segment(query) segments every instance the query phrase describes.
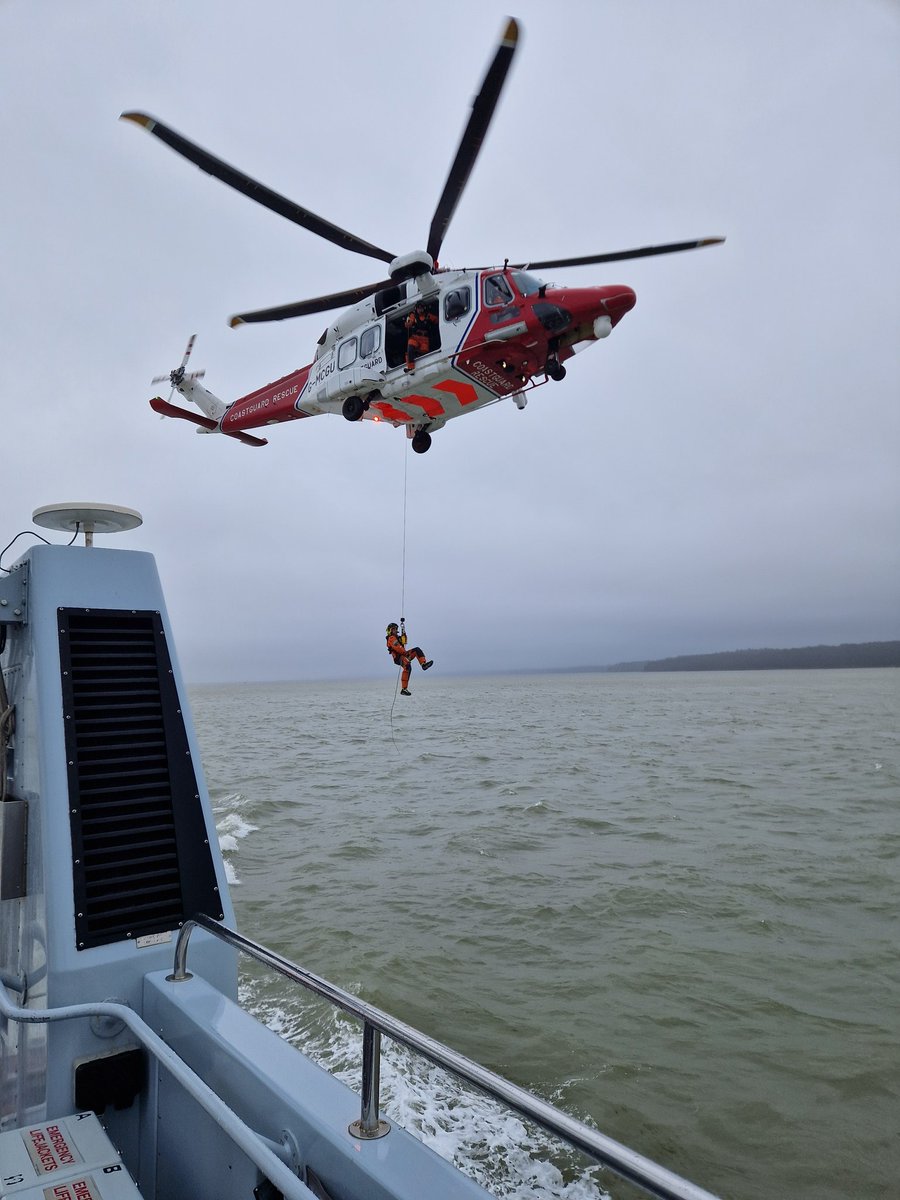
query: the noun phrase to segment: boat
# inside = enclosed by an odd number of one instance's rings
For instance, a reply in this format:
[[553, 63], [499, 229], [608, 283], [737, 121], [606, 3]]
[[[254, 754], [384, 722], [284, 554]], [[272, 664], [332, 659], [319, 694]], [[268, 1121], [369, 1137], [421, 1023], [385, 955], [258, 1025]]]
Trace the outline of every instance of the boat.
[[[666, 1200], [714, 1200], [710, 1193], [348, 992], [239, 933], [187, 698], [154, 556], [148, 552], [96, 546], [95, 535], [119, 534], [142, 524], [138, 511], [106, 503], [46, 505], [33, 513], [36, 525], [74, 535], [68, 544], [35, 544], [0, 575], [0, 1196], [6, 1200], [267, 1200], [485, 1200], [485, 1188], [385, 1116], [379, 1105], [381, 1039], [387, 1037], [441, 1066], [640, 1188]], [[240, 1006], [238, 964], [245, 955], [354, 1017], [363, 1028], [358, 1090], [339, 1080]]]

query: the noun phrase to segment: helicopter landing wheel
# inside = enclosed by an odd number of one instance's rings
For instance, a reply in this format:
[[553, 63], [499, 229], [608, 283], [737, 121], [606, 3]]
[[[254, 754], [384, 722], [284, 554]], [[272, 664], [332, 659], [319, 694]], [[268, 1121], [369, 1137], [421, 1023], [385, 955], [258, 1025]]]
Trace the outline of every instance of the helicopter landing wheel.
[[555, 381], [560, 381], [564, 379], [567, 373], [565, 366], [556, 359], [549, 359], [545, 368], [546, 375], [551, 379]]
[[427, 452], [431, 445], [432, 440], [430, 434], [425, 431], [419, 431], [412, 437], [412, 447], [413, 451], [419, 454], [423, 454]]
[[359, 421], [362, 417], [366, 406], [362, 398], [358, 396], [350, 396], [343, 401], [342, 410], [342, 414], [346, 420], [353, 422]]

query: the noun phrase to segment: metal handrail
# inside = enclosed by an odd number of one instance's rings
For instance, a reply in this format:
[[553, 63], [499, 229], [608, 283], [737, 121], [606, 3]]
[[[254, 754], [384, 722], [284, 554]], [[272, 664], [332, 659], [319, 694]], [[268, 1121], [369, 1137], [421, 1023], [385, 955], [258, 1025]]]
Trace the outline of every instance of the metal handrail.
[[261, 963], [268, 966], [363, 1022], [363, 1052], [360, 1120], [350, 1125], [350, 1133], [359, 1138], [377, 1138], [389, 1132], [390, 1124], [379, 1119], [380, 1034], [384, 1034], [463, 1079], [649, 1193], [664, 1200], [718, 1200], [710, 1193], [565, 1113], [514, 1084], [428, 1036], [202, 913], [184, 923], [176, 942], [173, 973], [166, 978], [175, 983], [193, 978], [187, 970], [187, 949], [192, 930], [198, 926]]
[[212, 1088], [195, 1073], [165, 1041], [148, 1026], [141, 1016], [125, 1004], [114, 1001], [73, 1004], [50, 1009], [25, 1008], [14, 1004], [8, 996], [5, 981], [0, 984], [0, 1018], [20, 1024], [41, 1024], [78, 1019], [102, 1017], [112, 1021], [120, 1021], [157, 1061], [204, 1110], [274, 1185], [287, 1200], [313, 1200], [313, 1193], [278, 1155], [283, 1149], [248, 1126]]

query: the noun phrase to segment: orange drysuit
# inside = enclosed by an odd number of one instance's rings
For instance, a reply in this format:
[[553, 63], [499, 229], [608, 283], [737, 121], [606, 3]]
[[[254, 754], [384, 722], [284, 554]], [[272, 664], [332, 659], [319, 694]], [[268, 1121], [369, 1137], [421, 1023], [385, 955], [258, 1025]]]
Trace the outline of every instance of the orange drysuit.
[[411, 671], [412, 661], [417, 660], [424, 671], [433, 664], [427, 659], [419, 646], [407, 649], [397, 631], [387, 632], [386, 641], [387, 649], [396, 664], [402, 667], [401, 684], [402, 691], [407, 692]]
[[406, 358], [406, 364], [407, 370], [413, 370], [416, 358], [429, 352], [431, 348], [431, 332], [438, 324], [437, 316], [432, 312], [424, 311], [420, 313], [417, 306], [408, 316], [405, 323], [408, 335]]

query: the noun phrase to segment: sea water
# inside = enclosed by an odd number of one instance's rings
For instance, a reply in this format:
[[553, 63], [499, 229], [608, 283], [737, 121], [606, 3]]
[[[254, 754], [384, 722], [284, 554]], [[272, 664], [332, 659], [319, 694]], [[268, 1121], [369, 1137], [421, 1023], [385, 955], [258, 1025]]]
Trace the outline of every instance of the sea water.
[[[439, 666], [399, 698], [394, 681], [207, 686], [190, 689], [195, 719], [240, 930], [725, 1198], [866, 1199], [900, 1196], [900, 998], [897, 950], [900, 891], [900, 672], [894, 670], [442, 677]], [[636, 1193], [437, 1069], [386, 1041], [381, 1110], [504, 1197], [579, 1200]], [[284, 979], [251, 965], [241, 976], [244, 1003], [281, 1034], [359, 1089], [360, 1027]]]

